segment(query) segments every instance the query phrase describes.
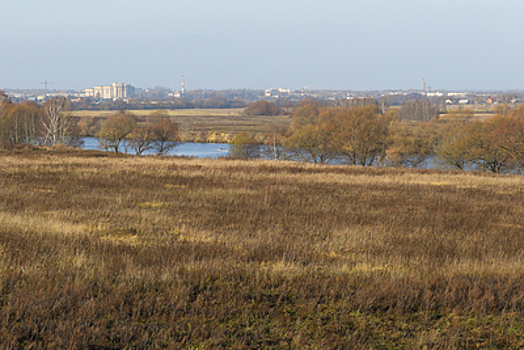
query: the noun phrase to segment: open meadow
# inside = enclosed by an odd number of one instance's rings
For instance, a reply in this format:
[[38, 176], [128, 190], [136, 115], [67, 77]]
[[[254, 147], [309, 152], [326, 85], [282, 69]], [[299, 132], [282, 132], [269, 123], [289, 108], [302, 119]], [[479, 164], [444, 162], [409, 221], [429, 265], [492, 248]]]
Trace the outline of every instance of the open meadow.
[[[242, 114], [244, 109], [243, 108], [229, 109], [203, 109], [194, 108], [190, 109], [163, 109], [160, 111], [164, 111], [173, 117], [182, 116], [237, 116]], [[117, 112], [113, 110], [81, 110], [70, 112], [72, 116], [77, 117], [94, 117], [98, 116], [103, 117], [108, 117], [113, 114]], [[145, 117], [149, 114], [156, 111], [154, 110], [127, 110], [127, 112], [138, 117]]]
[[0, 349], [44, 348], [89, 349], [133, 348], [138, 349], [479, 349], [516, 349], [524, 347], [524, 177], [518, 176], [371, 167], [327, 166], [291, 162], [190, 159], [184, 158], [115, 156], [105, 152], [68, 152], [0, 152]]
[[[241, 131], [260, 134], [266, 134], [269, 130], [268, 125], [277, 124], [289, 125], [291, 122], [291, 116], [253, 116], [244, 114], [244, 109], [177, 109], [173, 110], [158, 110], [166, 113], [172, 121], [178, 124], [183, 141], [189, 142], [198, 140], [212, 142], [226, 142], [231, 140], [235, 134]], [[92, 111], [82, 110], [70, 112], [72, 117], [79, 120], [93, 118], [99, 118], [103, 120], [117, 112], [118, 111]], [[155, 112], [155, 110], [128, 110], [127, 113], [135, 117], [139, 122], [143, 123], [148, 115]], [[207, 141], [204, 136], [199, 135], [207, 135]]]

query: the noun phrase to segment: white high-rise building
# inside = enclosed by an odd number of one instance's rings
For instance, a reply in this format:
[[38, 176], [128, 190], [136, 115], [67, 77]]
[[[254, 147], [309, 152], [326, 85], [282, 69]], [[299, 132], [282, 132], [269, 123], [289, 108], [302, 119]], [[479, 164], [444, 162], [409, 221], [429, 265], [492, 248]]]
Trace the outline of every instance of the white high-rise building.
[[112, 85], [104, 86], [96, 86], [93, 88], [85, 89], [84, 92], [86, 97], [92, 97], [98, 100], [107, 99], [126, 99], [135, 95], [135, 87], [129, 84], [121, 83], [113, 83]]

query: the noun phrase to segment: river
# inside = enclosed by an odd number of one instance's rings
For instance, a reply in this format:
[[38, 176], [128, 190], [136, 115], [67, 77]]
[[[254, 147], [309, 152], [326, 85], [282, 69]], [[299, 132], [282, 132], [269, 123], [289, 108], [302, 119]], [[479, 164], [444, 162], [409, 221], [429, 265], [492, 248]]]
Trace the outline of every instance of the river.
[[[224, 157], [229, 155], [228, 150], [229, 152], [230, 145], [226, 143], [189, 143], [179, 143], [174, 150], [170, 151], [166, 155], [184, 156], [200, 158], [215, 158]], [[98, 140], [93, 137], [83, 137], [84, 144], [82, 148], [88, 150], [101, 150], [98, 145]], [[430, 169], [444, 169], [438, 162], [436, 157], [431, 157], [427, 159], [425, 164], [421, 166], [421, 168]], [[145, 154], [155, 154], [155, 151], [146, 151]], [[127, 153], [136, 154], [131, 148]], [[336, 160], [331, 164], [342, 164]], [[124, 153], [125, 151], [122, 147], [121, 151]]]
[[[215, 158], [228, 156], [229, 144], [219, 143], [179, 143], [174, 150], [167, 153], [167, 155], [185, 156], [201, 158]], [[102, 150], [98, 146], [98, 140], [93, 137], [87, 137], [83, 138], [84, 143], [83, 149], [90, 150]], [[156, 152], [148, 151], [144, 154], [153, 154]], [[129, 150], [129, 153], [134, 154], [134, 150]], [[124, 152], [123, 148], [121, 152]]]

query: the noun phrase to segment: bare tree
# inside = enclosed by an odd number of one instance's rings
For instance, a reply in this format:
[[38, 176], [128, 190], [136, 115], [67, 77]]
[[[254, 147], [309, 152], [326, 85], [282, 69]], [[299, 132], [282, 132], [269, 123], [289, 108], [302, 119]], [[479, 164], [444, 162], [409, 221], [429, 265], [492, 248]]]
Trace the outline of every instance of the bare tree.
[[44, 103], [41, 123], [44, 131], [43, 140], [43, 144], [50, 146], [53, 146], [59, 144], [70, 144], [68, 139], [71, 135], [73, 131], [73, 125], [69, 122], [67, 113], [68, 109], [67, 100], [62, 98], [52, 98]]

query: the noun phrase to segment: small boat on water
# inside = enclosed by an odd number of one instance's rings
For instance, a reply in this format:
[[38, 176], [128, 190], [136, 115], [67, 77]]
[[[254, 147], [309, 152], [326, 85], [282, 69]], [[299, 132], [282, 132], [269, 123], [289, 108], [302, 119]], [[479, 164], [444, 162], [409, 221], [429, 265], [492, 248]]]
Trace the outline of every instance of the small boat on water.
[[229, 151], [225, 148], [220, 148], [216, 151], [221, 152], [227, 152]]

